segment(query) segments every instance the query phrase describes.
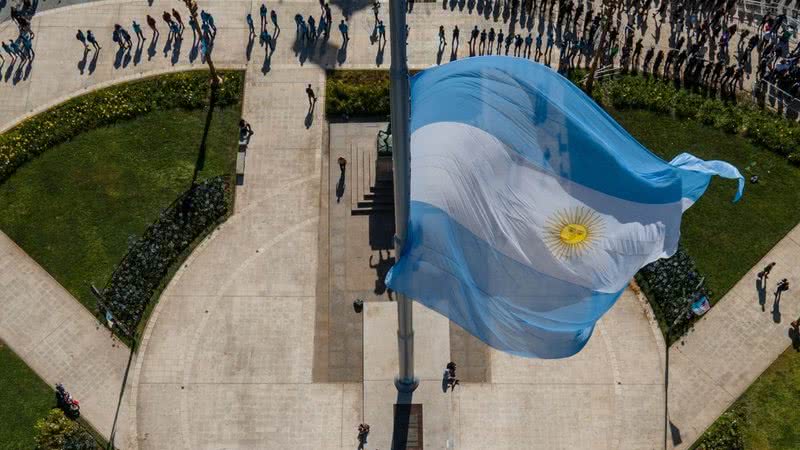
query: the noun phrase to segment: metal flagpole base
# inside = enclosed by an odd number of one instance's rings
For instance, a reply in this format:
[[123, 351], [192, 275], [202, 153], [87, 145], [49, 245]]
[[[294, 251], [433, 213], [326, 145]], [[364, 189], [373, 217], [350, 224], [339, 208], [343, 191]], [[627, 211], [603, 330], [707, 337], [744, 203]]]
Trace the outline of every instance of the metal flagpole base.
[[414, 391], [419, 385], [419, 379], [415, 377], [408, 380], [397, 377], [394, 379], [394, 383], [398, 391], [402, 393], [410, 393]]

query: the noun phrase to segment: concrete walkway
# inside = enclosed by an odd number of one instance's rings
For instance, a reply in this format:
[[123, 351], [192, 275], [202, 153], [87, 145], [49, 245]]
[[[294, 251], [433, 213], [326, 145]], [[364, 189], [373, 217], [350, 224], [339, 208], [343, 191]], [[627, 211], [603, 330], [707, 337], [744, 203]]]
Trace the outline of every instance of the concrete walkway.
[[130, 355], [129, 349], [112, 337], [106, 328], [102, 325], [55, 280], [4, 234], [0, 231], [0, 338], [52, 387], [57, 383], [63, 383], [73, 396], [80, 401], [83, 415], [99, 431], [107, 436], [112, 427], [126, 366]]
[[[373, 424], [370, 448], [386, 448], [390, 434], [391, 380], [395, 343], [391, 302], [367, 308], [364, 315], [365, 383], [336, 383], [313, 379], [315, 345], [325, 338], [315, 320], [324, 279], [329, 276], [326, 249], [319, 237], [326, 234], [329, 193], [322, 179], [327, 171], [327, 130], [322, 113], [325, 67], [388, 68], [389, 50], [369, 41], [374, 21], [365, 1], [349, 20], [351, 41], [344, 48], [335, 26], [330, 41], [311, 51], [296, 46], [291, 18], [297, 13], [320, 16], [317, 1], [273, 3], [283, 28], [270, 59], [256, 41], [248, 60], [248, 35], [243, 18], [250, 11], [258, 22], [258, 2], [247, 0], [207, 0], [202, 6], [214, 14], [219, 31], [214, 56], [218, 67], [247, 68], [244, 114], [256, 131], [247, 152], [244, 185], [237, 187], [236, 214], [199, 247], [167, 287], [149, 323], [129, 382], [116, 442], [120, 448], [264, 448], [353, 449], [357, 424], [365, 420]], [[661, 447], [663, 391], [662, 342], [643, 312], [647, 310], [628, 292], [602, 321], [585, 351], [566, 361], [525, 360], [491, 352], [491, 383], [466, 384], [452, 396], [438, 392], [441, 368], [449, 352], [447, 322], [416, 304], [418, 320], [436, 343], [418, 354], [424, 384], [416, 394], [426, 408], [426, 448], [446, 448], [448, 441], [461, 448], [562, 448], [644, 449]], [[204, 66], [199, 60], [190, 61], [191, 34], [187, 29], [183, 49], [165, 48], [166, 29], [151, 55], [148, 39], [140, 57], [119, 54], [110, 39], [113, 23], [126, 24], [175, 7], [175, 1], [156, 0], [151, 7], [139, 0], [105, 0], [38, 13], [33, 23], [37, 57], [30, 70], [6, 66], [0, 69], [0, 131], [63, 100], [96, 88], [157, 73]], [[443, 8], [440, 3], [418, 4], [410, 17], [409, 56], [411, 67], [422, 68], [448, 60], [449, 47], [442, 58], [436, 51], [438, 25], [462, 28], [460, 57], [465, 55], [468, 29], [499, 24]], [[127, 357], [123, 349], [112, 347], [107, 353], [72, 347], [93, 333], [88, 331], [56, 342], [68, 348], [61, 353], [88, 355], [84, 367], [110, 367], [103, 371], [87, 370], [73, 385], [119, 386]], [[103, 433], [108, 434], [119, 391], [88, 388], [84, 397], [97, 406], [84, 406], [87, 418]], [[67, 370], [69, 361], [48, 370], [47, 363], [58, 360], [25, 349], [29, 339], [14, 340], [12, 330], [0, 320], [0, 336], [48, 381]], [[28, 258], [28, 264], [7, 264], [1, 278], [34, 284], [50, 278]], [[74, 29], [92, 29], [105, 46], [94, 63], [91, 52], [85, 61]], [[61, 309], [83, 308], [66, 294], [54, 296], [55, 286], [39, 297], [55, 303], [47, 311], [62, 324], [73, 316], [55, 313]], [[3, 309], [13, 304], [29, 309], [23, 295], [4, 288], [0, 293]], [[310, 114], [303, 89], [311, 83], [319, 98], [318, 107]], [[36, 318], [14, 322], [23, 330], [39, 330]], [[13, 38], [11, 30], [2, 29], [0, 39]], [[106, 345], [102, 340], [85, 348], [94, 350]], [[334, 6], [334, 23], [341, 19], [340, 8]]]
[[[679, 431], [682, 443], [675, 445], [676, 448], [687, 448], [711, 425], [792, 342], [790, 335], [790, 323], [800, 315], [800, 295], [796, 286], [800, 285], [800, 267], [797, 263], [800, 252], [800, 224], [783, 239], [695, 325], [694, 330], [670, 348], [670, 391], [669, 396], [670, 420]], [[776, 262], [764, 291], [760, 291], [757, 274], [770, 262]], [[775, 304], [775, 285], [781, 278], [787, 278], [792, 288], [783, 294], [779, 304]]]

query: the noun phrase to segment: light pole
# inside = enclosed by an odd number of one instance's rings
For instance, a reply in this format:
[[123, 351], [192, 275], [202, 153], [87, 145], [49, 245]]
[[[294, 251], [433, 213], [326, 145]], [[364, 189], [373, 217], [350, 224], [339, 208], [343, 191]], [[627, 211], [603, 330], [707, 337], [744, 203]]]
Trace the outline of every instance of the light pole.
[[[410, 199], [410, 137], [409, 132], [410, 110], [410, 89], [406, 53], [406, 0], [395, 0], [388, 3], [390, 8], [391, 65], [390, 69], [391, 83], [390, 97], [392, 140], [395, 223], [396, 227], [395, 240], [395, 252], [398, 260], [402, 252], [406, 239]], [[398, 317], [398, 328], [399, 372], [395, 382], [398, 391], [406, 393], [413, 392], [420, 382], [414, 375], [414, 339], [412, 305], [412, 300], [399, 292], [397, 297]]]

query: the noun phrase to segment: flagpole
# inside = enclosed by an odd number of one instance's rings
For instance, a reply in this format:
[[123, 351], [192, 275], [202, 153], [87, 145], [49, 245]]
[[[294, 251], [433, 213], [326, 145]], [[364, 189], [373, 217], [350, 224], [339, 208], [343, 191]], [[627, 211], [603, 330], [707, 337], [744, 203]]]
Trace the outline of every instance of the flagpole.
[[[406, 53], [406, 0], [393, 0], [388, 2], [390, 19], [391, 59], [390, 75], [391, 79], [390, 97], [392, 140], [395, 225], [395, 249], [396, 259], [401, 254], [406, 238], [410, 199], [409, 185], [410, 181], [410, 139], [409, 132], [410, 110], [410, 89]], [[397, 298], [398, 316], [398, 326], [399, 372], [395, 382], [398, 391], [407, 393], [415, 390], [419, 382], [414, 375], [414, 337], [411, 299], [398, 292]]]

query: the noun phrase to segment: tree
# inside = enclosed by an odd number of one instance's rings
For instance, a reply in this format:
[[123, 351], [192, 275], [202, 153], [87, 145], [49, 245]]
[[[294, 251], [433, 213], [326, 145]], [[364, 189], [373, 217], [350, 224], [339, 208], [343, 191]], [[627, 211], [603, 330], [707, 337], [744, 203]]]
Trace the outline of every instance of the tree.
[[[210, 78], [212, 89], [215, 90], [221, 84], [222, 80], [216, 72], [211, 53], [212, 53], [210, 43], [206, 43], [206, 47], [205, 58], [210, 70]], [[190, 15], [193, 20], [190, 22], [194, 30], [200, 38], [201, 42], [203, 39], [203, 35], [199, 25], [198, 16], [198, 6], [196, 0], [183, 0], [184, 3], [189, 11]]]
[[59, 409], [52, 409], [45, 418], [37, 420], [35, 427], [35, 441], [37, 446], [37, 450], [62, 450], [67, 439], [78, 431], [78, 425], [64, 415], [63, 411]]
[[66, 417], [62, 410], [57, 408], [51, 410], [46, 417], [38, 420], [35, 425], [35, 434], [36, 450], [93, 450], [97, 449], [97, 444], [93, 437], [75, 422]]

